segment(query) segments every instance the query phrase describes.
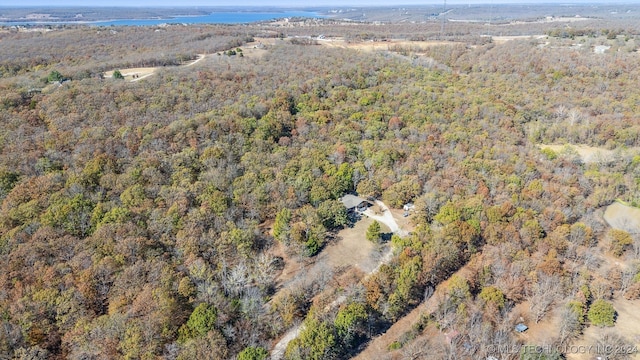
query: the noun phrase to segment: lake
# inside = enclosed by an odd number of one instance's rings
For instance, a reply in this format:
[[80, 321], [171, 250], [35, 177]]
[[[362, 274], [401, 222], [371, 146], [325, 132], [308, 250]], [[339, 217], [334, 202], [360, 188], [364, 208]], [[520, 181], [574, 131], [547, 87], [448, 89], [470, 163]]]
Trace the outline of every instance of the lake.
[[85, 24], [99, 26], [144, 26], [164, 24], [169, 23], [192, 24], [238, 24], [255, 22], [283, 18], [299, 17], [314, 18], [322, 18], [323, 16], [315, 12], [299, 11], [265, 12], [239, 12], [214, 12], [208, 15], [202, 16], [193, 16], [177, 17], [157, 19], [128, 19], [88, 22], [47, 22], [43, 21], [15, 22], [0, 23], [0, 25], [26, 25], [45, 24], [49, 25], [60, 24]]

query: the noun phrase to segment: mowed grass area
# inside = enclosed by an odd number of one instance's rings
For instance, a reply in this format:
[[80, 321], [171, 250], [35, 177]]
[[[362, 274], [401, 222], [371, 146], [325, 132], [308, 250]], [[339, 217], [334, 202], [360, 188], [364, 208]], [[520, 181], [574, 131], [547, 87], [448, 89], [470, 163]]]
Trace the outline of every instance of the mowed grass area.
[[[112, 78], [115, 71], [118, 70], [123, 75], [125, 80], [133, 82], [143, 79], [154, 74], [161, 67], [141, 67], [137, 68], [132, 68], [116, 69], [109, 71], [105, 72], [104, 75], [107, 78]], [[186, 62], [180, 67], [189, 67], [196, 64], [201, 61], [208, 56], [204, 54], [199, 54], [197, 59]]]
[[640, 232], [640, 209], [616, 201], [607, 207], [603, 216], [606, 222], [613, 228], [626, 231], [632, 233]]
[[640, 300], [626, 300], [622, 298], [618, 298], [613, 300], [613, 305], [617, 313], [616, 323], [613, 328], [601, 328], [594, 326], [587, 327], [584, 331], [583, 335], [568, 348], [571, 351], [567, 351], [567, 360], [589, 360], [598, 358], [596, 345], [603, 336], [608, 333], [613, 332], [623, 336], [630, 346], [630, 348], [624, 349], [620, 349], [620, 352], [628, 353], [629, 357], [620, 357], [621, 354], [614, 358], [636, 359], [640, 359]]
[[[142, 78], [150, 75], [154, 73], [159, 67], [145, 67], [143, 68], [131, 68], [123, 69], [119, 70], [124, 77], [128, 81], [132, 81], [138, 78]], [[115, 70], [105, 72], [104, 76], [107, 78], [112, 78]]]
[[617, 149], [611, 150], [599, 147], [594, 147], [581, 144], [566, 144], [562, 145], [554, 144], [556, 145], [548, 144], [540, 144], [537, 146], [541, 149], [549, 149], [560, 155], [574, 153], [578, 155], [582, 161], [586, 164], [590, 163], [607, 162], [613, 161], [617, 155], [623, 156], [640, 154], [640, 148], [635, 148]]

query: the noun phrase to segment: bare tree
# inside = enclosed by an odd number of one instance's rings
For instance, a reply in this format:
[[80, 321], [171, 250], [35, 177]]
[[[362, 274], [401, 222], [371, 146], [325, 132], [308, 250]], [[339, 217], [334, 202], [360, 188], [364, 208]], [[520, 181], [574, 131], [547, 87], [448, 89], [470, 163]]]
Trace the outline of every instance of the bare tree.
[[622, 295], [625, 295], [627, 291], [634, 283], [634, 279], [638, 271], [633, 268], [631, 269], [627, 269], [623, 271], [622, 272], [620, 282], [620, 291]]
[[487, 326], [483, 318], [483, 314], [481, 311], [477, 311], [470, 314], [466, 327], [466, 331], [468, 338], [468, 355], [474, 358], [486, 358], [489, 354], [488, 352], [489, 348], [485, 344], [492, 344], [493, 329], [491, 326]]
[[569, 235], [568, 240], [572, 243], [578, 245], [587, 245], [590, 243], [592, 235], [592, 229], [583, 223], [579, 222], [571, 226]]
[[432, 354], [432, 345], [427, 337], [421, 337], [417, 339], [404, 346], [401, 351], [403, 359], [417, 360], [422, 359], [429, 359]]
[[558, 106], [555, 111], [555, 117], [561, 121], [567, 116], [567, 108], [566, 106], [561, 104], [561, 105]]
[[253, 277], [256, 281], [258, 286], [263, 290], [268, 289], [273, 285], [275, 270], [276, 258], [270, 255], [265, 253], [261, 253], [258, 258], [255, 262], [253, 268]]
[[580, 314], [577, 313], [576, 310], [567, 305], [566, 305], [561, 308], [559, 318], [560, 316], [560, 322], [558, 339], [558, 343], [562, 345], [566, 344], [576, 336], [580, 333], [582, 326], [580, 319]]
[[598, 338], [595, 345], [595, 350], [597, 355], [601, 355], [603, 359], [612, 360], [618, 360], [631, 359], [637, 351], [635, 346], [622, 336], [616, 332], [609, 330], [603, 330], [598, 334]]
[[632, 246], [632, 250], [630, 253], [633, 259], [640, 259], [640, 234], [636, 232], [630, 233], [633, 240]]
[[435, 289], [432, 285], [428, 285], [425, 289], [423, 298], [423, 302], [425, 302], [426, 303], [433, 295], [435, 291]]
[[512, 336], [513, 332], [512, 323], [509, 319], [505, 318], [496, 328], [492, 334], [492, 340], [486, 344], [492, 344], [496, 350], [492, 355], [502, 359], [515, 359], [519, 358], [519, 354], [515, 353], [506, 353], [501, 349], [513, 349], [517, 348], [519, 344], [517, 340]]
[[442, 295], [438, 294], [437, 297], [437, 301], [438, 305], [436, 310], [432, 314], [438, 324], [441, 331], [450, 328], [457, 320], [457, 316], [456, 311], [457, 307], [452, 298], [447, 294]]
[[611, 283], [607, 280], [599, 278], [592, 283], [590, 287], [592, 295], [594, 300], [603, 299], [607, 300], [611, 298], [613, 294], [613, 289], [612, 291]]
[[555, 275], [551, 276], [542, 273], [538, 273], [538, 278], [529, 291], [528, 297], [529, 303], [529, 308], [536, 323], [538, 323], [546, 314], [552, 305], [561, 294], [560, 278]]
[[240, 301], [240, 311], [249, 319], [259, 319], [264, 313], [264, 303], [263, 298], [259, 290], [255, 287], [249, 287], [243, 296]]
[[571, 126], [573, 126], [576, 124], [580, 123], [582, 116], [578, 110], [574, 109], [572, 109], [568, 114], [568, 119]]
[[602, 261], [602, 260], [599, 255], [595, 253], [590, 249], [583, 252], [583, 262], [585, 267], [591, 269], [597, 269], [599, 268]]
[[49, 354], [47, 350], [43, 349], [37, 345], [29, 348], [19, 348], [15, 353], [14, 359], [27, 360], [38, 360], [43, 359], [41, 360], [47, 359]]
[[225, 292], [233, 296], [237, 296], [243, 293], [244, 289], [249, 283], [250, 279], [248, 271], [248, 268], [244, 262], [241, 262], [230, 270], [225, 269], [226, 271], [223, 270], [222, 283]]

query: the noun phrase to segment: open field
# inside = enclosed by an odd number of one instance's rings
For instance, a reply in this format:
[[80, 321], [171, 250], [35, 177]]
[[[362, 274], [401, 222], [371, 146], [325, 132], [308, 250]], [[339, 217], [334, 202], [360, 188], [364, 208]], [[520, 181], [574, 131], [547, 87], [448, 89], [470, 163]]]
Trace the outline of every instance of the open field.
[[629, 354], [629, 359], [640, 359], [640, 310], [640, 300], [631, 301], [622, 299], [614, 299], [613, 305], [617, 313], [616, 325], [612, 328], [600, 328], [595, 326], [591, 326], [587, 328], [582, 336], [568, 347], [571, 351], [567, 351], [567, 360], [590, 360], [595, 359], [597, 355], [603, 355], [602, 353], [598, 354], [598, 344], [603, 335], [614, 331], [621, 335], [630, 344], [619, 350], [620, 353], [614, 355], [620, 356]]
[[614, 161], [617, 156], [631, 156], [640, 154], [640, 148], [637, 147], [614, 150], [589, 146], [582, 144], [551, 145], [544, 144], [537, 145], [542, 149], [550, 149], [559, 154], [567, 153], [569, 154], [574, 152], [580, 156], [581, 160], [585, 163], [605, 163]]
[[[337, 234], [337, 241], [328, 245], [324, 250], [319, 260], [326, 260], [328, 264], [335, 268], [349, 267], [354, 266], [360, 268], [364, 273], [368, 273], [374, 270], [378, 265], [379, 260], [377, 260], [381, 255], [376, 245], [366, 239], [365, 235], [368, 227], [374, 221], [368, 218], [364, 218], [357, 222], [353, 227], [342, 230]], [[383, 224], [382, 233], [390, 231]]]
[[496, 43], [497, 44], [502, 44], [508, 41], [519, 40], [525, 40], [532, 39], [539, 40], [547, 38], [547, 36], [545, 35], [530, 35], [508, 36], [501, 36], [497, 35], [499, 36], [491, 36], [492, 41]]
[[[152, 75], [161, 67], [141, 67], [139, 68], [130, 68], [118, 69], [127, 81], [134, 82], [139, 81]], [[197, 59], [187, 62], [180, 67], [188, 67], [192, 66], [205, 59], [207, 55], [203, 54], [199, 54]], [[104, 73], [104, 78], [112, 78], [115, 70], [111, 70]]]
[[605, 209], [604, 218], [611, 227], [629, 232], [630, 233], [640, 233], [640, 209], [623, 204], [619, 202], [614, 202]]
[[[352, 227], [345, 228], [336, 233], [334, 240], [327, 244], [320, 254], [315, 258], [313, 263], [306, 263], [293, 256], [288, 256], [284, 251], [281, 244], [277, 246], [274, 255], [285, 257], [285, 266], [278, 279], [280, 289], [286, 288], [288, 283], [293, 282], [302, 271], [313, 273], [319, 269], [333, 273], [341, 273], [351, 268], [356, 268], [364, 274], [368, 274], [374, 271], [384, 259], [384, 252], [388, 251], [390, 245], [375, 244], [365, 238], [367, 229], [374, 220], [364, 215], [360, 220], [354, 223]], [[391, 232], [388, 226], [381, 222], [381, 233], [387, 233]]]
[[410, 49], [415, 52], [423, 50], [430, 47], [442, 45], [452, 45], [456, 44], [455, 42], [441, 41], [436, 40], [430, 41], [410, 41], [398, 39], [391, 39], [383, 41], [368, 41], [354, 42], [339, 38], [331, 38], [333, 39], [317, 40], [320, 45], [337, 48], [351, 49], [361, 51], [395, 51], [398, 49]]
[[[128, 68], [119, 70], [126, 80], [131, 81], [135, 81], [139, 79], [142, 79], [151, 75], [156, 71], [157, 71], [158, 67], [147, 67], [143, 68]], [[115, 70], [111, 70], [104, 73], [105, 78], [112, 78]]]
[[[243, 49], [242, 50], [242, 56], [249, 58], [258, 58], [266, 54], [269, 46], [273, 46], [277, 40], [272, 38], [258, 38], [253, 42], [248, 43], [237, 48]], [[137, 68], [128, 68], [118, 69], [127, 81], [134, 82], [139, 81], [152, 75], [162, 67], [139, 67]], [[210, 59], [214, 59], [218, 56], [214, 54], [198, 54], [196, 59], [184, 63], [179, 67], [190, 67], [208, 58]], [[104, 78], [112, 78], [115, 69], [104, 73]], [[236, 48], [230, 48], [229, 50], [235, 50]], [[222, 51], [217, 53], [218, 55], [222, 53]]]

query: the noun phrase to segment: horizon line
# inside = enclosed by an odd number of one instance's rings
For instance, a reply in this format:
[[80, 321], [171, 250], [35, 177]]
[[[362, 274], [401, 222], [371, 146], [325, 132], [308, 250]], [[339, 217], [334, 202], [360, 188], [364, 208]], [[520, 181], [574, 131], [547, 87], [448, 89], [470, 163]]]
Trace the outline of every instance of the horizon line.
[[[409, 7], [436, 6], [441, 6], [442, 2], [431, 1], [433, 2], [419, 4], [413, 3], [386, 5], [338, 4], [301, 5], [297, 4], [285, 5], [280, 4], [272, 5], [259, 4], [255, 5], [162, 5], [153, 5], [149, 4], [145, 5], [130, 4], [108, 5], [99, 4], [93, 5], [65, 4], [17, 5], [0, 5], [0, 8], [15, 9], [46, 8], [146, 8], [150, 9], [157, 8], [276, 8], [299, 9], [326, 8], [345, 8], [349, 7], [364, 8], [386, 8]], [[530, 0], [518, 1], [520, 0], [486, 0], [479, 2], [464, 0], [454, 1], [453, 4], [450, 0], [448, 6], [468, 6], [472, 5], [477, 6], [512, 5], [543, 6], [560, 6], [599, 5], [640, 5], [630, 0], [622, 1], [588, 0], [558, 3], [547, 0], [543, 2], [538, 2]]]

